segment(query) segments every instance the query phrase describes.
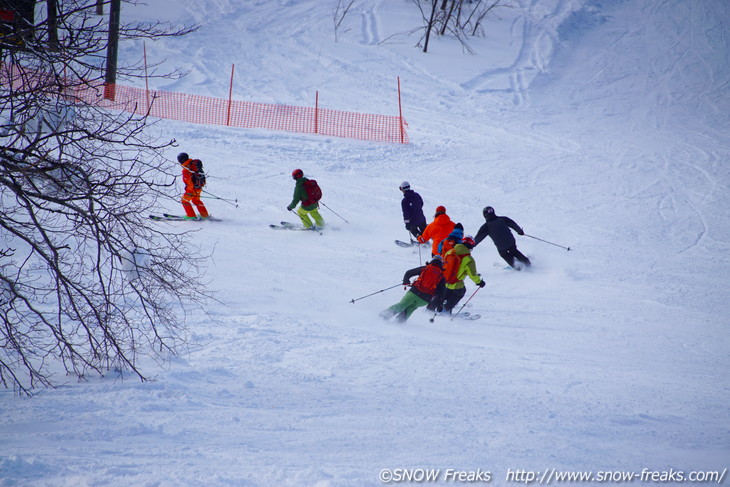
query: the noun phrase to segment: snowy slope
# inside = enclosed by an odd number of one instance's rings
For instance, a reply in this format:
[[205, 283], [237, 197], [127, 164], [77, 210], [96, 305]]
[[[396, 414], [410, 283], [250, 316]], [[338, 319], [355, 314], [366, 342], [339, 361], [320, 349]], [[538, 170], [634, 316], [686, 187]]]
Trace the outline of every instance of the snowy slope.
[[[231, 63], [236, 65], [233, 97], [262, 102], [312, 106], [315, 90], [326, 108], [396, 115], [396, 77], [400, 77], [411, 145], [401, 146], [279, 132], [228, 129], [162, 121], [157, 129], [207, 165], [210, 192], [240, 201], [239, 209], [210, 199], [211, 212], [225, 221], [201, 223], [198, 238], [213, 253], [207, 273], [219, 301], [189, 319], [190, 346], [161, 369], [147, 365], [157, 379], [146, 384], [110, 376], [79, 383], [72, 377], [58, 377], [63, 386], [24, 400], [0, 391], [0, 486], [377, 486], [383, 468], [430, 468], [491, 471], [493, 485], [506, 485], [509, 470], [724, 470], [730, 457], [728, 297], [730, 293], [729, 154], [730, 7], [724, 0], [680, 1], [519, 0], [493, 17], [469, 56], [453, 40], [435, 39], [427, 55], [414, 46], [419, 37], [405, 34], [419, 23], [419, 14], [410, 0], [357, 1], [335, 43], [331, 11], [336, 3], [315, 0], [233, 1], [156, 0], [151, 6], [126, 7], [123, 15], [199, 22], [202, 28], [191, 36], [147, 45], [150, 60], [191, 70], [189, 76], [154, 88], [226, 97]], [[429, 321], [421, 309], [404, 325], [382, 322], [377, 313], [403, 296], [401, 287], [350, 304], [350, 300], [396, 284], [427, 255], [393, 246], [393, 238], [408, 238], [401, 222], [398, 183], [407, 179], [424, 198], [429, 215], [438, 204], [475, 235], [486, 204], [516, 220], [529, 234], [573, 248], [570, 252], [521, 236], [517, 244], [535, 263], [533, 271], [518, 274], [493, 266], [500, 259], [489, 240], [473, 251], [486, 285], [468, 304], [481, 321]], [[322, 184], [326, 206], [321, 212], [332, 228], [322, 234], [270, 231], [266, 224], [294, 218], [284, 209], [292, 197], [291, 171], [298, 166]], [[141, 44], [122, 47], [124, 57], [140, 57]], [[177, 194], [164, 209], [179, 213]]]

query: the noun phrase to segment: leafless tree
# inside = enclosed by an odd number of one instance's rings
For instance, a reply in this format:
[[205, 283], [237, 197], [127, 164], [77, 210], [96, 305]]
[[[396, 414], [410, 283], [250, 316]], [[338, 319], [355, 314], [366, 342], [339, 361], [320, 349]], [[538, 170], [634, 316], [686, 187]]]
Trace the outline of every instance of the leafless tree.
[[[201, 249], [196, 249], [190, 232], [159, 225], [146, 217], [161, 198], [169, 198], [178, 168], [161, 154], [174, 140], [161, 141], [153, 121], [130, 110], [107, 108], [80, 94], [97, 93], [101, 102], [108, 29], [105, 18], [95, 15], [94, 5], [87, 0], [58, 0], [57, 38], [50, 39], [44, 18], [18, 36], [12, 48], [4, 47], [0, 78], [0, 383], [22, 394], [31, 394], [35, 388], [56, 385], [58, 372], [83, 378], [91, 373], [104, 374], [113, 369], [146, 380], [139, 359], [149, 356], [163, 360], [183, 347], [186, 339], [184, 320], [189, 307], [204, 303]], [[121, 25], [120, 41], [183, 35], [194, 28], [155, 23]], [[119, 66], [119, 79], [143, 76], [142, 67], [131, 64]], [[48, 50], [49, 40], [56, 44]]]
[[467, 53], [473, 53], [466, 40], [467, 36], [476, 36], [482, 34], [482, 22], [488, 14], [498, 7], [508, 6], [508, 0], [411, 0], [419, 8], [423, 21], [423, 35], [418, 43], [419, 46], [423, 45], [423, 52], [428, 52], [429, 43], [432, 33], [440, 36], [451, 35], [459, 41]]
[[343, 26], [343, 22], [345, 18], [355, 2], [355, 0], [337, 0], [337, 4], [333, 11], [333, 19], [335, 38], [336, 43], [338, 39], [338, 34]]

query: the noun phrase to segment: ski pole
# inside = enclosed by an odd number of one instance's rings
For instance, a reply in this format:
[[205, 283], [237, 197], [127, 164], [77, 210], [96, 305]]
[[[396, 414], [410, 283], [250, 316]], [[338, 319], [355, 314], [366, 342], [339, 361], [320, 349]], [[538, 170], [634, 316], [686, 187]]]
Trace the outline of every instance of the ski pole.
[[348, 221], [344, 218], [338, 214], [321, 201], [319, 202], [326, 208], [337, 216], [344, 221], [349, 224], [349, 221]]
[[433, 318], [432, 316], [429, 320], [430, 323], [433, 323], [435, 321], [435, 317], [439, 314], [438, 311], [434, 313]]
[[400, 283], [395, 285], [375, 292], [361, 297], [353, 299], [349, 302], [354, 304], [355, 302], [356, 301], [372, 296], [376, 294], [381, 293], [390, 289], [403, 285], [404, 284]]
[[202, 192], [209, 196], [201, 196], [206, 198], [217, 199], [226, 202], [233, 205], [234, 205], [237, 209], [238, 205], [237, 199], [232, 200], [220, 197], [208, 192], [204, 190]]
[[455, 317], [459, 314], [468, 303], [481, 288], [482, 287], [477, 287], [477, 288], [467, 301], [462, 306], [456, 314], [455, 314], [451, 317], [451, 321], [453, 321]]
[[419, 258], [419, 266], [422, 265], [421, 248], [419, 247], [421, 247], [417, 240], [414, 240], [412, 235], [410, 231], [408, 229], [409, 238], [411, 246], [415, 244], [418, 248]]
[[570, 251], [571, 249], [570, 247], [566, 247], [552, 242], [547, 241], [537, 237], [532, 236], [532, 235], [525, 234], [523, 235], [552, 245], [568, 250], [566, 251]]

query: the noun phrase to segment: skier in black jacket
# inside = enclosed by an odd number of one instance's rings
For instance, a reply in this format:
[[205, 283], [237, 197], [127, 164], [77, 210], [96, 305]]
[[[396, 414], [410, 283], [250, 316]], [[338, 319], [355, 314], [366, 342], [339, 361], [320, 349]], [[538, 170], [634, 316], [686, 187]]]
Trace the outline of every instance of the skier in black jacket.
[[520, 271], [523, 266], [515, 266], [515, 259], [527, 267], [531, 265], [530, 260], [517, 249], [515, 239], [510, 229], [512, 229], [519, 235], [524, 235], [523, 229], [508, 217], [496, 215], [494, 209], [490, 205], [483, 209], [483, 214], [486, 221], [480, 228], [475, 237], [476, 246], [488, 236], [492, 239], [501, 257], [512, 267]]
[[401, 203], [404, 222], [406, 228], [416, 239], [423, 232], [427, 225], [426, 219], [422, 211], [423, 201], [420, 195], [411, 189], [408, 182], [404, 180], [399, 187], [403, 194], [403, 198]]

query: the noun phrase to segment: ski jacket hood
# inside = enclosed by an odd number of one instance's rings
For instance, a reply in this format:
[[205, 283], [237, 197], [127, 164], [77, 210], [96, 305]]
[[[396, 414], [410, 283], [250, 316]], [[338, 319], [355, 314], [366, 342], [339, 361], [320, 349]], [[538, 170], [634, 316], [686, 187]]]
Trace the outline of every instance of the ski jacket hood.
[[463, 229], [455, 227], [453, 231], [443, 240], [439, 243], [438, 248], [438, 254], [444, 256], [449, 250], [453, 249], [456, 244], [460, 243], [463, 236]]
[[446, 237], [448, 238], [452, 238], [456, 240], [461, 240], [464, 236], [464, 234], [463, 229], [457, 228], [455, 227], [451, 233]]
[[454, 246], [454, 252], [458, 255], [466, 255], [471, 253], [471, 250], [466, 246], [460, 243]]

